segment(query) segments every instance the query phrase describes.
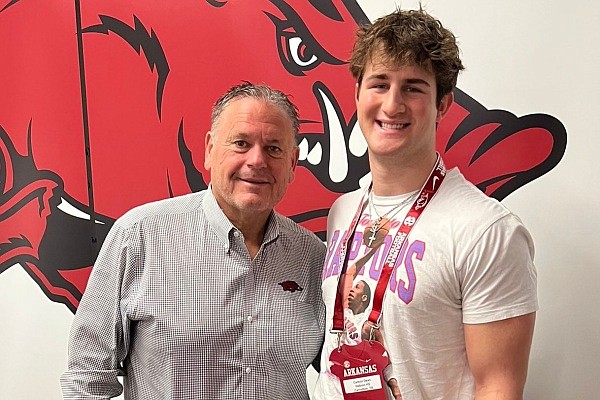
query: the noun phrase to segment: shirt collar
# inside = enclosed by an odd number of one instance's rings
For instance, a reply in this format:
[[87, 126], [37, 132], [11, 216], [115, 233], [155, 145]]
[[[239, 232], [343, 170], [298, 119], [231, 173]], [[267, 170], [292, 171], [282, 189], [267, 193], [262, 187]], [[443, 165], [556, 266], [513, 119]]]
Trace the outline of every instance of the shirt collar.
[[[216, 200], [212, 191], [212, 186], [209, 185], [202, 200], [202, 206], [207, 220], [214, 229], [219, 239], [228, 246], [230, 245], [230, 232], [237, 229], [231, 222], [223, 212]], [[262, 243], [268, 243], [276, 239], [280, 233], [281, 217], [276, 212], [272, 211], [267, 221], [267, 226], [265, 235]]]

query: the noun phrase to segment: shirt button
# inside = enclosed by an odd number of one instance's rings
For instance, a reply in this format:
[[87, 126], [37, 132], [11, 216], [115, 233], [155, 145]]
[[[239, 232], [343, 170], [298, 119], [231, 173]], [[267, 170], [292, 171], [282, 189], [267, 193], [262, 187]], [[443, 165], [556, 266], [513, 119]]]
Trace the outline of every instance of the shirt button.
[[251, 373], [251, 368], [249, 367], [248, 366], [245, 370], [245, 371], [247, 374]]
[[239, 237], [240, 234], [239, 233], [236, 229], [233, 233], [233, 234], [235, 237]]
[[247, 319], [248, 322], [253, 322], [253, 317], [252, 316], [248, 316]]

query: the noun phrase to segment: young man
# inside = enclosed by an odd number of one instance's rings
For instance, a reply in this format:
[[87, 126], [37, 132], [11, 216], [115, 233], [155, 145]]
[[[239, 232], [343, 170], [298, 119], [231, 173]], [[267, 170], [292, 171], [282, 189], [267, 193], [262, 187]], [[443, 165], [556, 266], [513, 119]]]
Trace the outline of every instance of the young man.
[[[186, 399], [307, 399], [306, 368], [318, 354], [322, 342], [323, 314], [320, 285], [325, 246], [316, 236], [273, 211], [294, 176], [298, 153], [295, 138], [299, 125], [297, 109], [284, 94], [265, 86], [246, 83], [232, 88], [217, 101], [213, 109], [211, 130], [206, 137], [205, 168], [211, 172], [211, 184], [207, 190], [138, 207], [117, 220], [104, 243], [75, 317], [70, 338], [68, 370], [61, 378], [64, 399], [105, 399], [117, 396], [124, 390], [116, 378], [122, 365], [125, 373], [125, 398], [143, 400]], [[284, 290], [291, 284], [302, 290]]]
[[[358, 122], [368, 145], [372, 184], [368, 189], [346, 194], [335, 202], [328, 217], [328, 257], [325, 263], [323, 293], [326, 306], [326, 334], [320, 373], [315, 394], [315, 399], [396, 399], [413, 400], [522, 399], [537, 306], [536, 283], [532, 239], [520, 220], [500, 203], [486, 196], [463, 177], [457, 169], [447, 171], [436, 152], [436, 128], [452, 103], [458, 73], [463, 69], [454, 35], [423, 10], [398, 11], [379, 19], [359, 32], [352, 56], [350, 69], [356, 79], [356, 101]], [[374, 341], [363, 340], [359, 349], [347, 336], [351, 333], [339, 321], [340, 300], [356, 278], [365, 281], [374, 293], [368, 321], [363, 325], [363, 332]], [[364, 256], [370, 258], [360, 270], [356, 266]]]

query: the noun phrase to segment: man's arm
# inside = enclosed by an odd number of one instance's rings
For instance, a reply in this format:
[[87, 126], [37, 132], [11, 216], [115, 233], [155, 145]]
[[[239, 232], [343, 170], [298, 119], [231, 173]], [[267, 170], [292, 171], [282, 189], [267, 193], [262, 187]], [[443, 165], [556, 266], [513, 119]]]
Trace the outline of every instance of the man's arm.
[[110, 399], [119, 396], [123, 389], [117, 377], [120, 373], [119, 365], [126, 355], [129, 338], [129, 325], [123, 323], [120, 300], [123, 288], [122, 283], [127, 261], [126, 233], [116, 223], [111, 230], [104, 243], [92, 272], [86, 289], [74, 318], [69, 341], [68, 370], [60, 377], [64, 400]]
[[535, 321], [535, 312], [525, 315], [493, 322], [481, 324], [464, 324], [464, 330], [468, 363], [475, 380], [476, 394], [476, 400], [492, 399], [497, 400], [522, 400], [527, 373], [529, 357]]

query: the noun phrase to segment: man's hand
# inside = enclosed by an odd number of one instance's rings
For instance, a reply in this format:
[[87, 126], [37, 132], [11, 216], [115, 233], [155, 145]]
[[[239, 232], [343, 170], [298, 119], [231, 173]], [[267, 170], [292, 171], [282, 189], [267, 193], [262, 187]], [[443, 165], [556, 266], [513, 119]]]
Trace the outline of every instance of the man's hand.
[[376, 328], [374, 328], [367, 322], [369, 321], [365, 321], [362, 326], [361, 333], [362, 340], [374, 340], [380, 342], [385, 347], [383, 336], [381, 333], [380, 329]]
[[387, 383], [389, 387], [390, 388], [395, 400], [402, 400], [402, 398], [399, 386], [397, 381], [395, 378], [391, 378]]

